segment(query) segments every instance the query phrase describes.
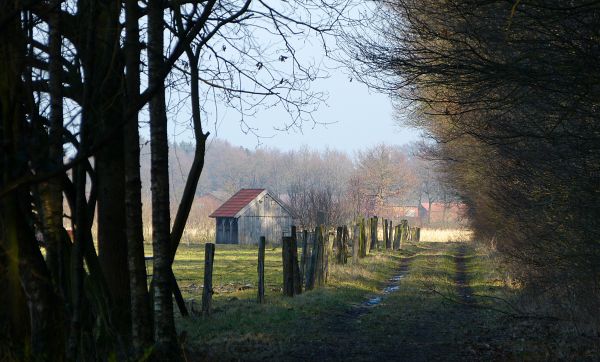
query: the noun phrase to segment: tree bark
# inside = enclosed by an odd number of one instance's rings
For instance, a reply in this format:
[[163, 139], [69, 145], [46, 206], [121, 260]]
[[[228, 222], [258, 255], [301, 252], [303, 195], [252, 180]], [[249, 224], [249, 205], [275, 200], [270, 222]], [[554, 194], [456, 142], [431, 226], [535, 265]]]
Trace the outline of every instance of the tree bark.
[[[172, 263], [175, 257], [194, 199], [198, 182], [202, 172], [204, 164], [206, 149], [206, 143], [209, 133], [204, 133], [202, 128], [200, 108], [199, 75], [199, 58], [201, 48], [197, 48], [195, 53], [189, 43], [185, 48], [186, 55], [190, 64], [190, 76], [191, 80], [190, 84], [192, 109], [192, 118], [196, 143], [194, 157], [175, 218], [170, 236], [171, 246]], [[179, 308], [182, 315], [187, 316], [188, 313], [175, 278], [171, 270], [171, 286]], [[177, 13], [176, 19], [179, 30], [183, 32], [184, 30], [181, 20], [181, 15]]]
[[[0, 265], [0, 280], [8, 282], [2, 285], [2, 289], [8, 291], [8, 296], [2, 295], [1, 301], [7, 301], [0, 314], [4, 318], [5, 309], [11, 314], [7, 316], [9, 326], [16, 327], [11, 338], [23, 337], [28, 332], [31, 338], [25, 343], [29, 352], [39, 358], [64, 358], [64, 319], [53, 288], [50, 273], [46, 265], [31, 226], [33, 219], [31, 207], [30, 189], [19, 187], [0, 199], [0, 261], [5, 262]], [[4, 24], [3, 29], [0, 33], [0, 109], [0, 138], [2, 142], [2, 152], [0, 152], [0, 188], [28, 172], [28, 166], [22, 154], [30, 145], [26, 143], [26, 111], [23, 103], [26, 95], [21, 78], [24, 70], [25, 38], [19, 16]], [[26, 298], [30, 321], [28, 329], [23, 322], [24, 314], [20, 303], [24, 295]], [[9, 13], [19, 7], [14, 2], [2, 2], [0, 6], [0, 12]], [[23, 340], [12, 340], [22, 344]]]
[[153, 267], [153, 289], [154, 331], [157, 359], [181, 359], [178, 349], [174, 323], [171, 282], [171, 269], [172, 254], [170, 246], [170, 217], [169, 194], [168, 155], [167, 123], [164, 87], [161, 72], [164, 65], [163, 56], [163, 9], [161, 1], [150, 1], [148, 5], [148, 50], [149, 72], [149, 86], [159, 89], [149, 103], [150, 117], [151, 173], [153, 247], [154, 260]]
[[[125, 192], [126, 224], [128, 268], [130, 277], [131, 307], [131, 317], [132, 343], [134, 358], [138, 358], [153, 344], [153, 327], [148, 290], [143, 239], [143, 232], [140, 167], [140, 154], [138, 120], [137, 113], [130, 109], [125, 113], [137, 114], [127, 121], [124, 130]], [[126, 0], [126, 38], [125, 49], [127, 101], [128, 107], [133, 107], [136, 103], [139, 95], [140, 81], [140, 71], [139, 67], [140, 57], [139, 30], [138, 20], [140, 12], [136, 0]]]
[[[68, 285], [65, 255], [68, 241], [64, 239], [63, 221], [62, 179], [60, 175], [40, 184], [39, 190], [41, 203], [40, 208], [43, 234], [46, 245], [46, 261], [56, 288], [65, 300], [68, 296], [68, 291], [63, 289]], [[60, 31], [59, 16], [57, 12], [53, 12], [49, 17], [49, 42], [48, 46], [49, 60], [50, 125], [49, 129], [47, 158], [42, 167], [42, 172], [47, 172], [61, 167], [63, 163], [63, 144], [62, 140], [63, 130], [62, 77], [61, 52], [62, 41]]]
[[[94, 74], [90, 83], [85, 83], [91, 90], [91, 95], [84, 106], [90, 111], [90, 122], [86, 125], [89, 129], [88, 135], [93, 137], [94, 143], [89, 143], [91, 148], [94, 144], [102, 142], [110, 134], [108, 142], [96, 152], [95, 158], [97, 191], [98, 258], [113, 302], [114, 326], [119, 331], [118, 335], [128, 341], [131, 334], [130, 309], [131, 307], [128, 269], [125, 203], [124, 132], [111, 133], [113, 129], [123, 123], [125, 115], [123, 101], [125, 91], [123, 75], [124, 66], [120, 52], [120, 27], [121, 2], [90, 2], [86, 11], [87, 18], [82, 19], [93, 26], [92, 32], [88, 36], [86, 47], [81, 53], [86, 73]], [[89, 47], [90, 41], [93, 46]]]

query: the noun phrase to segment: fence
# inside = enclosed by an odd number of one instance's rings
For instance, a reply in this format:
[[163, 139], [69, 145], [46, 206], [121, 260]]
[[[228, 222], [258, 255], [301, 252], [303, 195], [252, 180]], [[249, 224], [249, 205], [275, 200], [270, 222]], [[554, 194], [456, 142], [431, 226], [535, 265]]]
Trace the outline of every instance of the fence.
[[[383, 233], [382, 241], [378, 237], [378, 220], [376, 216], [367, 220], [363, 219], [351, 228], [343, 226], [328, 230], [323, 226], [316, 227], [313, 231], [305, 230], [299, 231], [293, 225], [290, 233], [282, 237], [283, 294], [290, 297], [326, 284], [329, 272], [329, 263], [347, 264], [349, 259], [355, 264], [374, 250], [400, 250], [406, 241], [418, 242], [420, 238], [420, 227], [410, 227], [406, 220], [401, 220], [395, 227], [391, 220], [382, 219]], [[206, 247], [204, 282], [202, 301], [202, 315], [209, 315], [212, 296], [212, 272], [215, 244], [209, 243]], [[257, 303], [265, 303], [265, 277], [264, 273], [265, 259], [265, 238], [261, 237], [259, 242], [257, 271], [258, 277], [258, 284]], [[300, 260], [298, 256], [298, 248], [301, 248]]]

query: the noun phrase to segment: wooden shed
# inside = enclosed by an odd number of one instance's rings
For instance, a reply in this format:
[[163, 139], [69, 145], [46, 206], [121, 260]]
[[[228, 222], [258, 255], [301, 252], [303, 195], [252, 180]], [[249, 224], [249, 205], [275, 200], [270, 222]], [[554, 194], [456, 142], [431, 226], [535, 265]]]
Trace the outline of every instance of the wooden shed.
[[284, 232], [289, 233], [294, 220], [294, 214], [288, 206], [265, 189], [241, 189], [209, 216], [216, 219], [216, 244], [257, 244], [261, 236], [266, 236], [267, 242], [279, 244]]

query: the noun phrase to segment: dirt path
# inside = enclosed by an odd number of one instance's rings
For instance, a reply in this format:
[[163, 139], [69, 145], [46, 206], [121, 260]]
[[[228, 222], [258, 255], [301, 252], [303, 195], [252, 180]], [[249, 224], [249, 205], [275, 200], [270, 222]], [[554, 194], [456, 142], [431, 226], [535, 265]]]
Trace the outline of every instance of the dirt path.
[[[473, 301], [467, 262], [469, 249], [466, 245], [437, 244], [409, 258], [403, 258], [394, 276], [388, 280], [378, 295], [367, 295], [363, 303], [352, 307], [344, 313], [329, 317], [325, 325], [324, 336], [313, 344], [314, 348], [291, 359], [379, 361], [383, 360], [404, 361], [444, 361], [477, 360], [476, 352], [470, 346], [476, 333], [473, 329], [479, 318], [477, 310], [468, 306]], [[442, 280], [451, 280], [446, 289], [433, 292], [428, 288], [440, 288]], [[450, 300], [463, 301], [458, 303]]]
[[342, 313], [328, 316], [324, 322], [324, 328], [325, 335], [317, 341], [313, 341], [312, 348], [299, 353], [293, 353], [291, 359], [306, 360], [338, 361], [345, 360], [395, 360], [397, 355], [374, 349], [373, 340], [377, 333], [369, 330], [369, 326], [364, 324], [363, 319], [375, 310], [386, 305], [387, 299], [402, 288], [402, 280], [409, 274], [412, 257], [406, 257], [401, 259], [399, 266], [388, 280], [382, 283], [379, 293], [366, 295], [363, 301], [359, 304], [353, 305]]
[[459, 297], [462, 303], [469, 304], [474, 303], [473, 295], [472, 290], [469, 284], [469, 275], [468, 277], [466, 262], [467, 246], [463, 244], [458, 247], [457, 254], [454, 259], [456, 266], [455, 281]]
[[[255, 326], [245, 319], [245, 324], [238, 324], [239, 319], [248, 318], [243, 313], [221, 325], [226, 328], [204, 333], [206, 343], [195, 356], [196, 360], [246, 360], [317, 361], [457, 361], [490, 360], [490, 354], [479, 346], [489, 346], [491, 338], [481, 339], [482, 331], [490, 325], [489, 311], [469, 306], [473, 301], [473, 289], [469, 284], [473, 279], [474, 252], [469, 245], [456, 243], [419, 243], [410, 245], [400, 254], [393, 254], [392, 258], [397, 260], [397, 267], [381, 280], [378, 292], [365, 294], [360, 300], [353, 297], [354, 304], [345, 304], [345, 300], [339, 298], [336, 305], [327, 305], [337, 290], [331, 289], [316, 292], [309, 298], [313, 303], [258, 307], [253, 303], [237, 302], [238, 307], [259, 312], [261, 317], [252, 320], [261, 325], [259, 333], [251, 332]], [[224, 311], [232, 313], [233, 304]]]

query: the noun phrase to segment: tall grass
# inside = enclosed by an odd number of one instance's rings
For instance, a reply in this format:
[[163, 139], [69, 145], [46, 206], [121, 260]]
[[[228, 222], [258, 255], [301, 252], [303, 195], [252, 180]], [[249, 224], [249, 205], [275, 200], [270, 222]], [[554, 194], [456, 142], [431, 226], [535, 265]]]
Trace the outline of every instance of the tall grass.
[[443, 229], [425, 228], [421, 228], [420, 241], [433, 242], [458, 242], [471, 241], [473, 236], [473, 232], [468, 229]]

